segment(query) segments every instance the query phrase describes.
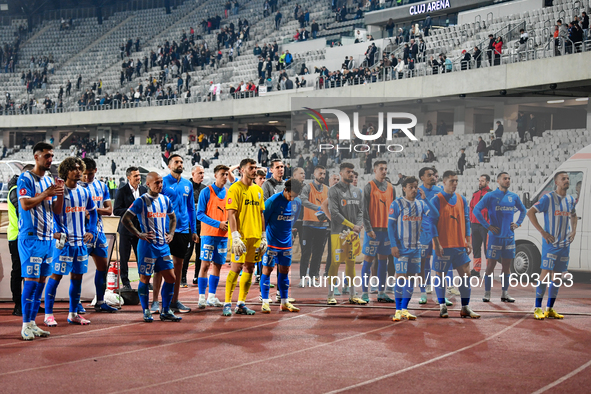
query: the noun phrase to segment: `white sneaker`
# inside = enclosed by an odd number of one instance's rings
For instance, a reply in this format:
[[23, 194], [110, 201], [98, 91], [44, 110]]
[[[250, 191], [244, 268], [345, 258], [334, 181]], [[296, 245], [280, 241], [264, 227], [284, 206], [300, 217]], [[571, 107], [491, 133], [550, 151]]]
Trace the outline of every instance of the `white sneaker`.
[[459, 291], [456, 287], [452, 286], [447, 289], [448, 294], [450, 294], [456, 296], [460, 296], [460, 292]]
[[431, 294], [433, 290], [433, 286], [432, 285], [428, 285], [426, 288], [426, 294]]
[[46, 331], [38, 327], [35, 322], [31, 322], [31, 327], [33, 334], [37, 337], [48, 337], [50, 336], [50, 332], [48, 331]]
[[305, 281], [302, 279], [301, 279], [298, 285], [299, 288], [304, 288], [305, 286]]
[[221, 301], [217, 298], [215, 297], [211, 299], [209, 299], [207, 300], [207, 304], [208, 306], [219, 307], [223, 307], [224, 304], [220, 302]]
[[200, 299], [198, 302], [198, 308], [201, 309], [205, 309], [206, 307], [206, 300], [204, 299]]
[[31, 326], [30, 325], [26, 325], [28, 326], [23, 327], [21, 331], [21, 336], [23, 340], [28, 341], [33, 340], [35, 337], [34, 333]]

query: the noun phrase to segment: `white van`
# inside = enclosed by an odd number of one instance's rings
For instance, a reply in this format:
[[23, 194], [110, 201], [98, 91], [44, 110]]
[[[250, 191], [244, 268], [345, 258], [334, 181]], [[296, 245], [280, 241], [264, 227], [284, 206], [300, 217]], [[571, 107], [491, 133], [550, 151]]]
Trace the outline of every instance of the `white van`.
[[[566, 194], [574, 196], [578, 201], [576, 207], [578, 222], [576, 236], [570, 247], [570, 259], [568, 267], [569, 271], [591, 272], [590, 239], [590, 228], [591, 222], [585, 215], [589, 216], [591, 207], [588, 207], [591, 197], [587, 197], [585, 193], [591, 180], [591, 144], [572, 156], [565, 162], [550, 176], [530, 199], [529, 193], [523, 193], [523, 203], [528, 209], [544, 195], [553, 190], [555, 185], [553, 178], [555, 173], [564, 171], [568, 173], [570, 180], [570, 186]], [[526, 217], [521, 227], [515, 231], [516, 251], [516, 257], [510, 271], [519, 274], [525, 273], [530, 274], [540, 271], [542, 243], [542, 237]], [[544, 218], [542, 214], [537, 215], [539, 223], [544, 227]]]

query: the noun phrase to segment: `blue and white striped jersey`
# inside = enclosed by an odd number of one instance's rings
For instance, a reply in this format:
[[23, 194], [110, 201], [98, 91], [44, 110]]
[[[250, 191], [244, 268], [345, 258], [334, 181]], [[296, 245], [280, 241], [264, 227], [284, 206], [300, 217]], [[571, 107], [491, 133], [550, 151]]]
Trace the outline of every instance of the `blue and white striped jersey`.
[[428, 216], [431, 218], [436, 219], [439, 215], [437, 211], [428, 200], [418, 200], [410, 201], [403, 197], [401, 197], [392, 202], [389, 212], [388, 233], [391, 245], [403, 249], [416, 249], [420, 248], [420, 242], [423, 220]]
[[[92, 183], [88, 183], [80, 182], [80, 185], [88, 190], [91, 194], [92, 198], [95, 203], [97, 208], [102, 208], [104, 201], [110, 199], [109, 190], [105, 183], [97, 179], [95, 179]], [[97, 227], [98, 233], [103, 233], [104, 231], [102, 216], [98, 214], [98, 218]]]
[[[76, 188], [71, 189], [64, 186], [64, 200], [62, 213], [55, 216], [56, 222], [57, 232], [67, 234], [67, 243], [72, 246], [84, 246], [84, 233], [89, 232], [96, 236], [96, 206], [89, 191], [83, 187], [77, 184]], [[91, 219], [88, 225], [85, 224], [86, 220], [86, 211], [94, 211], [91, 216], [94, 220]]]
[[154, 232], [154, 238], [151, 243], [158, 246], [166, 245], [165, 237], [166, 233], [168, 215], [174, 213], [173, 205], [168, 197], [160, 194], [156, 197], [152, 197], [148, 192], [136, 199], [128, 211], [137, 216], [140, 223], [141, 229], [143, 233]]
[[553, 191], [541, 197], [534, 207], [538, 212], [544, 213], [545, 224], [543, 229], [554, 237], [556, 241], [551, 245], [558, 247], [564, 247], [569, 245], [570, 223], [570, 216], [576, 213], [575, 207], [576, 203], [575, 197], [568, 195], [562, 197]]
[[[53, 204], [57, 199], [57, 197], [47, 197], [44, 201], [28, 211], [23, 210], [19, 202], [19, 222], [18, 224], [19, 232], [18, 238], [31, 238], [41, 240], [50, 240], [53, 238], [54, 228]], [[26, 171], [19, 176], [17, 183], [17, 187], [19, 199], [32, 198], [40, 194], [49, 187], [54, 184], [54, 180], [48, 176], [40, 177], [30, 171]]]

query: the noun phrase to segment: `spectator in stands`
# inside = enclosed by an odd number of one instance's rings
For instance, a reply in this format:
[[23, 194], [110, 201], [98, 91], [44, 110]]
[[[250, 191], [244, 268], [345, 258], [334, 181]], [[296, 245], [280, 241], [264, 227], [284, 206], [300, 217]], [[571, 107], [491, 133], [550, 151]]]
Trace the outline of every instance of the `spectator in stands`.
[[442, 120], [439, 124], [437, 128], [436, 135], [447, 135], [447, 126], [445, 122], [445, 121]]
[[503, 144], [501, 139], [499, 138], [495, 138], [495, 136], [491, 134], [490, 139], [490, 144], [486, 151], [490, 152], [491, 150], [495, 152], [495, 155], [500, 156], [503, 154], [502, 151]]
[[281, 24], [282, 16], [281, 12], [278, 10], [275, 16], [275, 29], [278, 30], [279, 30]]
[[521, 58], [521, 53], [525, 51], [527, 47], [528, 35], [528, 34], [524, 29], [520, 29], [520, 34], [519, 45], [517, 49], [517, 53]]
[[494, 48], [495, 40], [493, 34], [490, 34], [488, 35], [489, 41], [487, 49], [487, 58], [490, 66], [492, 66], [492, 60], [494, 52]]
[[256, 43], [254, 48], [253, 50], [253, 54], [254, 56], [258, 56], [261, 55], [262, 51], [258, 44], [259, 43]]
[[463, 175], [463, 172], [466, 165], [466, 158], [465, 149], [461, 148], [460, 153], [461, 153], [457, 163], [460, 176], [461, 175]]
[[479, 158], [479, 163], [480, 163], [484, 162], [484, 155], [486, 152], [486, 144], [482, 138], [483, 137], [478, 137], [477, 153]]
[[473, 57], [475, 61], [476, 65], [476, 68], [480, 68], [481, 66], [482, 57], [482, 53], [480, 49], [476, 46], [475, 45], [474, 50]]
[[504, 128], [501, 121], [498, 121], [496, 122], [497, 128], [494, 133], [496, 138], [501, 140], [504, 132]]
[[[557, 20], [558, 32], [558, 40], [556, 41], [557, 45], [556, 46], [557, 48], [566, 47], [565, 42], [566, 44], [566, 40], [568, 37], [568, 32], [567, 27], [563, 24], [561, 19]], [[558, 55], [560, 54], [560, 49], [555, 53]]]
[[467, 70], [471, 68], [471, 57], [470, 53], [465, 50], [463, 50], [462, 53], [463, 57], [461, 61], [461, 69], [462, 71]]
[[289, 68], [293, 61], [293, 57], [292, 56], [289, 52], [289, 50], [286, 50], [285, 53], [284, 62], [285, 60], [285, 67], [288, 68]]
[[116, 165], [116, 164], [112, 158], [111, 166], [112, 174], [113, 175], [114, 175], [116, 171], [117, 166]]
[[319, 27], [318, 23], [314, 20], [312, 20], [311, 29], [313, 39], [316, 39], [319, 31]]
[[581, 29], [582, 27], [584, 37], [583, 37], [585, 41], [588, 39], [589, 25], [589, 18], [586, 12], [584, 11], [582, 12], [581, 21]]
[[423, 162], [428, 163], [434, 162], [436, 159], [433, 152], [430, 150], [429, 149], [425, 155], [423, 155]]
[[430, 36], [429, 35], [429, 31], [432, 25], [432, 20], [429, 14], [428, 13], [423, 23], [423, 27], [424, 37]]
[[282, 152], [283, 158], [287, 159], [288, 158], [289, 150], [289, 146], [286, 141], [285, 138], [282, 143], [280, 148]]
[[527, 121], [523, 112], [518, 112], [518, 116], [516, 121], [517, 125], [517, 129], [520, 140], [520, 144], [525, 142], [524, 136], [525, 138], [525, 133], [527, 126]]
[[530, 116], [528, 124], [528, 129], [530, 136], [531, 139], [533, 139], [533, 137], [537, 136], [537, 117], [536, 119], [533, 113], [530, 113]]
[[387, 23], [385, 27], [386, 32], [387, 30], [388, 36], [388, 37], [392, 37], [393, 36], [394, 26], [394, 22], [392, 18], [390, 18]]
[[503, 40], [501, 36], [498, 36], [493, 45], [494, 51], [494, 65], [500, 65], [501, 63], [501, 57], [503, 45]]

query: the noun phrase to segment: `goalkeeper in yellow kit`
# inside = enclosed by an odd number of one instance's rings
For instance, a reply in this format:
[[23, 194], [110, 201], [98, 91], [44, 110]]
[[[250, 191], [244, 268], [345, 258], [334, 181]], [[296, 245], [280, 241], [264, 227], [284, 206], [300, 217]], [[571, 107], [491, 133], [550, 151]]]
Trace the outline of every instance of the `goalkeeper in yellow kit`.
[[230, 271], [226, 280], [226, 288], [225, 303], [223, 309], [223, 316], [232, 316], [231, 306], [233, 292], [240, 277], [240, 288], [235, 314], [253, 315], [255, 311], [246, 307], [245, 302], [252, 280], [255, 264], [264, 255], [267, 248], [267, 244], [263, 212], [265, 208], [263, 189], [253, 182], [256, 176], [256, 161], [248, 158], [242, 160], [240, 164], [241, 178], [228, 189], [226, 208], [228, 215], [228, 221], [230, 237], [231, 262]]

